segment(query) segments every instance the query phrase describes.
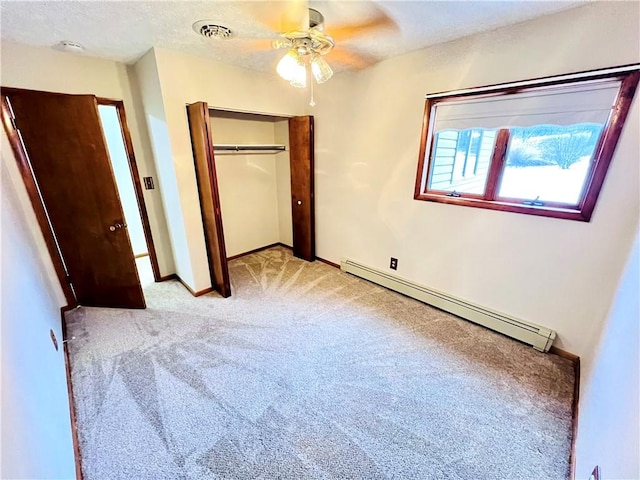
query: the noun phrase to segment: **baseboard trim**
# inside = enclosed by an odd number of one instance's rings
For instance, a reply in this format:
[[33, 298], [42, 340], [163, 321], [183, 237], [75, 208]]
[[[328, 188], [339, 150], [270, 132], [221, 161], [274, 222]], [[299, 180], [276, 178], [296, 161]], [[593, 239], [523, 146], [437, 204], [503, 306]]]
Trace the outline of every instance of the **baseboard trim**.
[[197, 297], [201, 296], [214, 291], [214, 287], [209, 287], [199, 291], [194, 291], [180, 276], [176, 275], [175, 274], [175, 279], [176, 279], [190, 292], [192, 296]]
[[575, 382], [574, 383], [574, 391], [572, 407], [572, 436], [570, 456], [570, 479], [575, 480], [576, 478], [576, 445], [578, 429], [579, 402], [580, 382], [580, 357], [576, 355], [561, 349], [554, 346], [551, 346], [549, 353], [554, 354], [571, 361], [573, 365]]
[[196, 292], [191, 294], [195, 297], [198, 297], [215, 291], [216, 290], [212, 287], [210, 287]]
[[580, 361], [580, 357], [574, 354], [559, 348], [553, 345], [549, 348], [549, 353], [557, 355], [561, 357], [569, 360], [573, 363], [576, 364], [575, 363]]
[[175, 274], [171, 274], [164, 276], [160, 277], [156, 282], [156, 283], [171, 280], [175, 280], [177, 279], [177, 275], [174, 273]]
[[317, 260], [330, 266], [339, 269], [341, 269], [341, 266], [338, 264], [322, 258], [316, 256], [316, 258]]
[[228, 257], [227, 256], [227, 261], [235, 260], [236, 259], [262, 251], [275, 247], [283, 247], [291, 250], [291, 247], [280, 242], [277, 242], [272, 244], [261, 247], [245, 252]]
[[68, 344], [66, 336], [66, 322], [65, 313], [76, 307], [68, 305], [61, 307], [61, 322], [63, 345], [63, 353], [64, 357], [69, 401], [70, 416], [72, 440], [74, 451], [76, 478], [76, 480], [83, 480], [82, 468], [81, 465], [82, 463], [77, 430], [76, 413], [75, 403], [74, 399], [68, 348]]

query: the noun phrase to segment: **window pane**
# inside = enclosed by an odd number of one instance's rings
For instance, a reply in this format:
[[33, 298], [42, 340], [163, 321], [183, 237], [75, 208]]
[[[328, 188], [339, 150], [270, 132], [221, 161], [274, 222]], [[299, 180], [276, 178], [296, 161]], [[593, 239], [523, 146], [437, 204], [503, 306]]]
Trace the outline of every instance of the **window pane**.
[[499, 197], [562, 203], [574, 205], [578, 205], [584, 183], [588, 173], [591, 158], [604, 125], [595, 123], [580, 123], [568, 126], [542, 125], [524, 128], [511, 128], [505, 168], [498, 195]]
[[431, 174], [429, 181], [429, 189], [433, 190], [479, 194], [484, 193], [490, 163], [497, 133], [497, 130], [481, 129], [468, 129], [464, 130], [449, 130], [441, 131], [435, 134]]

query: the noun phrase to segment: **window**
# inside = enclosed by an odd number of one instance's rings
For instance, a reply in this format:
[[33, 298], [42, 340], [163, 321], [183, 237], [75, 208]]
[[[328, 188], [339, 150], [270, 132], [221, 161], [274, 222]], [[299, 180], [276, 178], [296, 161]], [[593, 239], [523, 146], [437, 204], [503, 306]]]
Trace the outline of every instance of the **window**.
[[591, 216], [640, 77], [640, 65], [624, 67], [446, 93], [427, 95], [415, 194], [414, 199], [577, 220], [589, 221]]

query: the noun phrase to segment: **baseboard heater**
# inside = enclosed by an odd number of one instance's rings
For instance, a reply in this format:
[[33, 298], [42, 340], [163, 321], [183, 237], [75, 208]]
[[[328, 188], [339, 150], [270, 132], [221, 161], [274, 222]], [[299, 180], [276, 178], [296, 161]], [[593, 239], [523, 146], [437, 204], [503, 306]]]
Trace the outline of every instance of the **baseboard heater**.
[[341, 270], [423, 302], [513, 338], [530, 345], [536, 350], [547, 352], [553, 343], [556, 336], [556, 332], [547, 328], [509, 316], [469, 302], [444, 293], [348, 259], [341, 259]]

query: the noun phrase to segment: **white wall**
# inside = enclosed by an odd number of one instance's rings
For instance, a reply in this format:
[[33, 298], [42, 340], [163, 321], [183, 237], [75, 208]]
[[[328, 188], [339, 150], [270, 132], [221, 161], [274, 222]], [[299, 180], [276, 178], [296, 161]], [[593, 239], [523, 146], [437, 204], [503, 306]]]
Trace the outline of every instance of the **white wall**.
[[[243, 154], [237, 153], [229, 154], [219, 153], [215, 159], [227, 256], [232, 256], [278, 242], [279, 237], [276, 154]], [[263, 120], [244, 118], [227, 118], [211, 115], [210, 122], [214, 144], [274, 144], [274, 124], [267, 119]]]
[[[308, 100], [306, 92], [291, 88], [288, 83], [272, 74], [267, 74], [227, 65], [211, 60], [155, 47], [139, 61], [135, 67], [153, 143], [157, 166], [163, 186], [163, 192], [167, 195], [165, 184], [175, 183], [175, 196], [171, 190], [173, 208], [180, 209], [181, 221], [174, 221], [168, 211], [169, 226], [175, 254], [176, 270], [186, 284], [196, 291], [210, 287], [211, 283], [207, 262], [206, 252], [186, 110], [186, 104], [204, 101], [213, 109], [270, 114], [278, 116], [300, 115], [305, 113]], [[161, 134], [155, 135], [153, 123], [161, 130]], [[176, 239], [183, 243], [176, 245]]]
[[50, 282], [49, 271], [54, 271], [49, 256], [43, 256], [44, 240], [38, 229], [34, 213], [29, 207], [25, 188], [16, 172], [9, 169], [16, 164], [3, 130], [2, 135], [1, 196], [1, 247], [2, 257], [1, 280], [1, 354], [2, 374], [0, 391], [1, 401], [1, 452], [0, 477], [15, 479], [50, 479], [75, 478], [75, 461], [71, 434], [70, 415], [63, 350], [56, 351], [50, 338], [50, 328], [54, 332], [61, 347], [62, 343], [60, 308], [65, 302], [59, 284]]
[[316, 207], [318, 256], [336, 262], [346, 256], [385, 270], [392, 255], [399, 259], [399, 275], [499, 311], [555, 329], [558, 333], [556, 345], [584, 358], [593, 351], [634, 236], [639, 210], [639, 94], [635, 98], [591, 223], [586, 223], [413, 200], [425, 93], [436, 92], [638, 62], [640, 58], [640, 3], [600, 2], [390, 59], [358, 74], [337, 76], [316, 94]]
[[162, 193], [161, 198], [167, 222], [167, 228], [171, 244], [175, 271], [180, 278], [187, 279], [193, 276], [183, 218], [180, 193], [176, 179], [176, 168], [173, 163], [171, 142], [167, 126], [165, 112], [155, 56], [151, 50], [137, 62], [130, 71], [135, 77], [135, 90], [138, 95], [144, 114], [145, 121], [153, 153], [157, 175], [158, 184]]
[[[107, 60], [61, 52], [46, 48], [27, 46], [3, 41], [1, 45], [1, 86], [75, 94], [92, 94], [101, 97], [123, 100], [140, 176], [156, 176], [153, 158], [144, 129], [145, 125], [140, 126], [140, 117], [136, 111], [137, 105], [132, 95], [131, 82], [127, 68], [122, 64]], [[165, 276], [174, 272], [173, 258], [161, 201], [160, 189], [143, 190], [153, 238], [161, 274]]]
[[580, 399], [578, 432], [576, 448], [576, 478], [588, 478], [595, 465], [601, 466], [602, 479], [640, 479], [640, 399], [639, 394], [640, 372], [639, 364], [640, 340], [640, 299], [640, 233], [635, 243], [624, 274], [618, 286], [616, 297], [607, 319], [601, 340], [593, 360], [582, 363], [583, 374], [582, 395]]

